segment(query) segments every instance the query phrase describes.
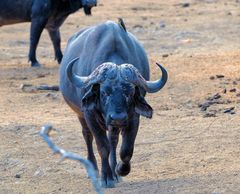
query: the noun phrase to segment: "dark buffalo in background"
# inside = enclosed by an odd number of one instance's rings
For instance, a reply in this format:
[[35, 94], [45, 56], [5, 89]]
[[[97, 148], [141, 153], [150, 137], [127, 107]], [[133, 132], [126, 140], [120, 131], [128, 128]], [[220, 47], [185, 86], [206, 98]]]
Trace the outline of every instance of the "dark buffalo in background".
[[42, 32], [45, 27], [48, 31], [49, 35], [53, 44], [55, 53], [55, 59], [60, 63], [63, 55], [61, 49], [61, 45], [60, 33], [59, 29], [60, 27], [68, 16], [70, 14], [75, 12], [81, 8], [83, 8], [86, 15], [91, 15], [91, 8], [97, 5], [97, 0], [0, 0], [0, 26], [19, 23], [24, 22], [31, 22], [30, 37], [29, 62], [31, 60], [31, 66], [35, 67], [40, 65], [36, 58], [36, 49]]
[[[91, 27], [82, 30], [72, 36], [68, 42], [60, 68], [60, 88], [64, 98], [70, 107], [76, 112], [82, 126], [82, 132], [87, 146], [88, 154], [88, 158], [93, 164], [98, 171], [98, 169], [92, 146], [93, 136], [95, 139], [102, 164], [101, 173], [101, 182], [103, 187], [114, 187], [115, 182], [119, 180], [119, 176], [126, 176], [130, 171], [131, 166], [130, 163], [133, 153], [135, 139], [138, 131], [140, 115], [151, 118], [153, 113], [151, 106], [147, 103], [144, 97], [146, 92], [151, 93], [157, 92], [166, 84], [168, 75], [165, 69], [159, 65], [162, 72], [162, 76], [159, 80], [153, 81], [148, 81], [150, 76], [148, 59], [143, 48], [134, 36], [126, 30], [124, 23], [121, 19], [118, 24], [114, 22], [110, 21]], [[122, 135], [122, 144], [120, 150], [120, 157], [121, 161], [117, 164], [116, 153], [116, 149], [118, 142], [120, 132]]]

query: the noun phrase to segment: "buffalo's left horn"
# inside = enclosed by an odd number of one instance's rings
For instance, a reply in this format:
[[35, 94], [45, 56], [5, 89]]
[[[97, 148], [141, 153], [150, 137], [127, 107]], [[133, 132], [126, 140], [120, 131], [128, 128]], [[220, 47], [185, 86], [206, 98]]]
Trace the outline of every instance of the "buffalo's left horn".
[[162, 87], [163, 88], [166, 83], [168, 78], [168, 74], [165, 68], [159, 64], [157, 62], [156, 64], [158, 65], [162, 72], [162, 76], [159, 80], [153, 81], [146, 81], [146, 89], [145, 87], [146, 92], [150, 93], [154, 93], [159, 91]]
[[69, 64], [67, 66], [66, 70], [68, 78], [76, 87], [82, 87], [86, 81], [87, 79], [87, 77], [82, 77], [77, 75], [72, 72], [73, 66], [76, 61], [80, 59], [78, 58], [80, 57], [76, 58], [69, 62]]

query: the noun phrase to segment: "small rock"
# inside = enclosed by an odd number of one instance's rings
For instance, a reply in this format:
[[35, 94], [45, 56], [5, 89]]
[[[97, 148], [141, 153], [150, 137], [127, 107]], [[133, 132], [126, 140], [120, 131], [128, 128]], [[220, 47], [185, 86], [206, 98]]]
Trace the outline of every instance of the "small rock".
[[236, 92], [236, 88], [232, 88], [234, 89], [230, 89], [229, 92]]
[[182, 7], [185, 8], [190, 6], [190, 3], [185, 2], [187, 3], [182, 3]]
[[159, 26], [162, 28], [166, 27], [166, 25], [164, 21], [160, 21]]
[[38, 73], [37, 78], [42, 78], [47, 76], [44, 74], [39, 74]]
[[52, 95], [52, 93], [48, 93], [44, 96], [47, 97], [51, 97]]
[[214, 76], [210, 76], [209, 78], [210, 80], [214, 80], [216, 78]]
[[221, 98], [221, 95], [218, 93], [217, 92], [214, 96], [210, 97], [207, 98], [207, 100], [211, 101]]
[[213, 99], [217, 99], [221, 98], [221, 95], [218, 93], [216, 93], [213, 97]]
[[44, 96], [51, 99], [53, 100], [56, 100], [57, 99], [57, 95], [52, 93], [48, 93]]
[[169, 56], [169, 54], [163, 54], [162, 57], [165, 58]]
[[235, 81], [233, 81], [233, 85], [237, 85], [238, 83]]
[[224, 112], [222, 113], [231, 113], [235, 108], [236, 107], [232, 107], [224, 109]]
[[216, 78], [224, 78], [226, 76], [222, 75], [216, 75]]
[[216, 117], [216, 113], [207, 113], [203, 115], [204, 118], [211, 117]]
[[143, 28], [143, 26], [138, 24], [136, 25], [134, 25], [133, 28]]
[[21, 175], [20, 174], [16, 174], [15, 177], [16, 178], [21, 178]]
[[228, 91], [225, 89], [227, 88], [223, 89], [222, 93], [224, 93], [224, 94]]
[[202, 104], [199, 104], [199, 106], [201, 109], [201, 111], [206, 111], [209, 106], [210, 108], [211, 103], [210, 102], [206, 102]]

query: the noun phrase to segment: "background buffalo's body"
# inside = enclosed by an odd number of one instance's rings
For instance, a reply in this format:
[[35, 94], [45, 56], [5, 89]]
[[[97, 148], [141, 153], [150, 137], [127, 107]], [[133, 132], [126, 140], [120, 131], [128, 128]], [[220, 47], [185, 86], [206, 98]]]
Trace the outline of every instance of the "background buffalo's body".
[[30, 22], [31, 20], [31, 16], [33, 0], [4, 0], [0, 1], [0, 26], [5, 25], [13, 24], [23, 22]]
[[[39, 40], [41, 34], [44, 28], [46, 28], [52, 41], [54, 48], [55, 53], [55, 57], [60, 64], [62, 57], [62, 52], [60, 46], [60, 33], [59, 29], [62, 24], [69, 14], [74, 12], [83, 7], [82, 0], [13, 0], [5, 0], [0, 2], [0, 26], [24, 22], [31, 22], [30, 40], [30, 44], [29, 59], [33, 66], [40, 66], [36, 58], [36, 50]], [[91, 14], [91, 7], [96, 5], [96, 1], [92, 0], [90, 4], [84, 6], [85, 14]]]

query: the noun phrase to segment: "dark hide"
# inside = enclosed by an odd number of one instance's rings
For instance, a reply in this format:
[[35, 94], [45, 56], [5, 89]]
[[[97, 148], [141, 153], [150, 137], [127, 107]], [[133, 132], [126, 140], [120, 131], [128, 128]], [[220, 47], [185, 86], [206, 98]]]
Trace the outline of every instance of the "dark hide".
[[29, 62], [30, 60], [32, 66], [40, 66], [40, 65], [36, 58], [36, 49], [42, 32], [45, 27], [47, 29], [53, 45], [55, 53], [55, 59], [60, 63], [62, 59], [62, 52], [60, 47], [61, 43], [60, 33], [59, 29], [69, 14], [71, 14], [83, 7], [86, 15], [91, 15], [91, 8], [97, 4], [96, 0], [0, 0], [0, 26], [19, 23], [24, 22], [31, 22], [30, 37]]
[[[92, 147], [93, 136], [96, 142], [99, 154], [101, 158], [101, 182], [103, 187], [114, 187], [115, 183], [119, 181], [121, 176], [125, 176], [130, 172], [131, 168], [130, 161], [132, 157], [134, 149], [134, 144], [139, 126], [139, 121], [140, 115], [151, 118], [154, 111], [144, 98], [146, 92], [157, 92], [163, 87], [167, 80], [167, 73], [165, 69], [159, 65], [163, 75], [161, 79], [153, 82], [149, 82], [149, 63], [144, 49], [132, 34], [126, 31], [124, 23], [121, 19], [118, 24], [110, 21], [85, 29], [73, 35], [69, 40], [60, 68], [60, 88], [64, 98], [69, 105], [77, 114], [81, 123], [84, 137], [87, 146], [88, 154], [88, 158], [98, 170], [95, 156]], [[117, 164], [116, 150], [120, 132], [122, 136], [122, 142], [120, 150], [120, 160]]]

